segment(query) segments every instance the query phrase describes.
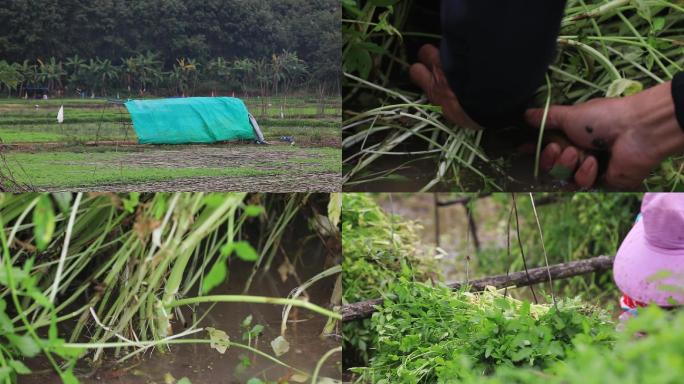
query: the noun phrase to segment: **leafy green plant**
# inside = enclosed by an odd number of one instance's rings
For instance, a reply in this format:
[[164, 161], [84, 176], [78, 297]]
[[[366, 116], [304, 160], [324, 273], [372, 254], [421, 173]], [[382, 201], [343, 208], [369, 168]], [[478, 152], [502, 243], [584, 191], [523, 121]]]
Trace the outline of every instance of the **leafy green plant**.
[[610, 345], [613, 339], [613, 326], [604, 313], [583, 306], [574, 300], [558, 302], [556, 306], [537, 305], [513, 299], [493, 290], [478, 294], [461, 291], [455, 292], [445, 287], [413, 282], [401, 277], [391, 288], [392, 294], [387, 295], [381, 309], [372, 316], [372, 329], [377, 335], [376, 351], [368, 367], [351, 369], [360, 375], [358, 382], [379, 383], [410, 383], [453, 382], [479, 375], [491, 374], [499, 366], [545, 368], [573, 353], [574, 343], [579, 340], [592, 345]]
[[[341, 220], [343, 256], [342, 266], [343, 304], [380, 297], [387, 292], [391, 283], [401, 276], [411, 279], [424, 280], [431, 276], [436, 276], [434, 265], [428, 256], [422, 255], [417, 246], [418, 240], [415, 223], [384, 212], [370, 196], [362, 194], [344, 194]], [[345, 352], [344, 358], [347, 365], [353, 365], [367, 361], [374, 336], [369, 330], [369, 319], [358, 322], [343, 324], [343, 336]]]
[[[252, 263], [261, 256], [242, 231], [247, 221], [258, 226], [270, 221], [263, 206], [275, 218], [279, 217], [280, 196], [237, 193], [79, 194], [58, 193], [54, 194], [0, 194], [0, 221], [2, 248], [0, 263], [0, 383], [14, 383], [18, 375], [31, 373], [21, 361], [43, 354], [64, 383], [78, 383], [73, 371], [75, 361], [91, 353], [93, 361], [99, 360], [106, 349], [117, 349], [121, 362], [156, 347], [178, 344], [209, 344], [222, 354], [229, 348], [238, 348], [304, 375], [310, 374], [255, 348], [254, 340], [264, 329], [247, 318], [243, 322], [247, 345], [233, 341], [223, 330], [199, 327], [200, 318], [195, 310], [183, 330], [174, 332], [180, 321], [187, 322], [178, 308], [182, 306], [196, 307], [199, 303], [238, 302], [305, 308], [331, 319], [340, 319], [339, 314], [302, 299], [243, 295], [205, 295], [228, 277], [227, 269], [223, 275], [213, 265], [226, 265], [227, 258], [232, 256]], [[328, 203], [324, 195], [310, 197], [312, 203]], [[294, 206], [288, 214], [296, 218], [304, 204]], [[207, 331], [208, 338], [190, 338], [202, 331]], [[279, 247], [280, 237], [270, 239], [272, 247]], [[265, 237], [271, 237], [269, 230], [264, 230]]]
[[[424, 97], [416, 93], [408, 84], [407, 39], [419, 37], [428, 42], [437, 43], [441, 37], [412, 28], [407, 22], [425, 3], [408, 0], [345, 0], [343, 4], [343, 59], [345, 107], [343, 126], [344, 169], [346, 185], [351, 188], [367, 183], [388, 182], [404, 176], [419, 162], [422, 190], [444, 189], [501, 190], [516, 183], [506, 168], [507, 157], [494, 159], [480, 148], [483, 133], [467, 130], [444, 121], [439, 109], [429, 105]], [[537, 104], [574, 104], [598, 97], [620, 97], [668, 80], [684, 68], [683, 49], [681, 45], [684, 7], [673, 1], [615, 0], [568, 0], [558, 42], [558, 56], [548, 71], [548, 84], [541, 84], [536, 96]], [[654, 190], [682, 190], [684, 186], [682, 157], [666, 160], [645, 182], [645, 187]]]
[[656, 307], [639, 310], [639, 315], [627, 322], [625, 330], [616, 334], [616, 341], [611, 348], [596, 344], [587, 339], [576, 339], [576, 349], [565, 361], [553, 364], [542, 372], [528, 369], [518, 370], [504, 368], [499, 370], [491, 377], [470, 377], [463, 383], [500, 384], [506, 383], [525, 384], [537, 383], [541, 380], [551, 384], [622, 383], [630, 384], [645, 383], [675, 383], [680, 381], [684, 371], [684, 327], [684, 313], [680, 311], [676, 312], [669, 312]]

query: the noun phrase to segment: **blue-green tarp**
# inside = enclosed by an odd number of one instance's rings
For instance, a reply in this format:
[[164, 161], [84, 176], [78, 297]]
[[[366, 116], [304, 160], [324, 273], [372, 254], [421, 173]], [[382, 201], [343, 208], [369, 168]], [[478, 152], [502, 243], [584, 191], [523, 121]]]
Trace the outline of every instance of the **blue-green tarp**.
[[168, 144], [211, 143], [243, 139], [253, 140], [257, 138], [255, 131], [250, 122], [249, 113], [244, 103], [237, 98], [223, 97], [196, 97], [194, 98], [180, 98], [141, 100], [132, 100], [125, 103], [133, 121], [134, 129], [141, 144]]

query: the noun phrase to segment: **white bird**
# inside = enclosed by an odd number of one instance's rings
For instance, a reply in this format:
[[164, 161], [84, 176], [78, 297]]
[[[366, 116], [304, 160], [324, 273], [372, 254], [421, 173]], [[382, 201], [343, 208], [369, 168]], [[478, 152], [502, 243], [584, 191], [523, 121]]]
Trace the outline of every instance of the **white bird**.
[[57, 120], [59, 124], [63, 123], [64, 119], [64, 110], [63, 106], [61, 106], [57, 115]]

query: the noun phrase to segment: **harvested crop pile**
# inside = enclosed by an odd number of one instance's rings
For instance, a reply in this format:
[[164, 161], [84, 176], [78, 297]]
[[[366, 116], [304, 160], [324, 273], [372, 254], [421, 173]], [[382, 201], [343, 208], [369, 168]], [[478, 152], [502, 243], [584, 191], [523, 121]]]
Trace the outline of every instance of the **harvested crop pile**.
[[393, 285], [381, 309], [372, 316], [371, 329], [377, 336], [376, 349], [368, 367], [351, 369], [359, 375], [359, 383], [411, 383], [456, 382], [494, 373], [497, 367], [530, 367], [544, 369], [573, 354], [574, 343], [580, 342], [584, 345], [610, 346], [614, 336], [613, 325], [602, 311], [588, 308], [573, 300], [561, 301], [555, 305], [536, 305], [510, 298], [501, 292], [492, 290], [476, 294], [460, 291], [454, 292], [447, 288], [402, 280]]
[[[347, 304], [379, 297], [388, 290], [389, 285], [401, 276], [424, 280], [429, 276], [433, 268], [428, 258], [421, 255], [418, 247], [417, 224], [394, 215], [385, 213], [369, 196], [358, 194], [344, 194], [343, 199], [342, 224], [343, 267], [343, 303]], [[368, 329], [371, 320], [367, 319], [362, 321], [345, 324], [343, 329], [345, 354], [344, 359], [347, 364], [366, 363], [369, 356], [368, 346], [372, 343], [373, 334]]]

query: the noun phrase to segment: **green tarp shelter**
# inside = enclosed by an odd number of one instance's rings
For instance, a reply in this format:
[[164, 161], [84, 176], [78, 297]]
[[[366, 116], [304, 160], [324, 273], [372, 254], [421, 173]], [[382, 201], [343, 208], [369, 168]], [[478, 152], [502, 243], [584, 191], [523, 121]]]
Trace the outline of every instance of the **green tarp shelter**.
[[212, 143], [242, 139], [263, 141], [263, 137], [256, 122], [249, 113], [244, 103], [237, 98], [223, 97], [197, 97], [193, 98], [180, 98], [141, 100], [132, 100], [125, 103], [133, 122], [134, 129], [141, 144], [169, 144]]

